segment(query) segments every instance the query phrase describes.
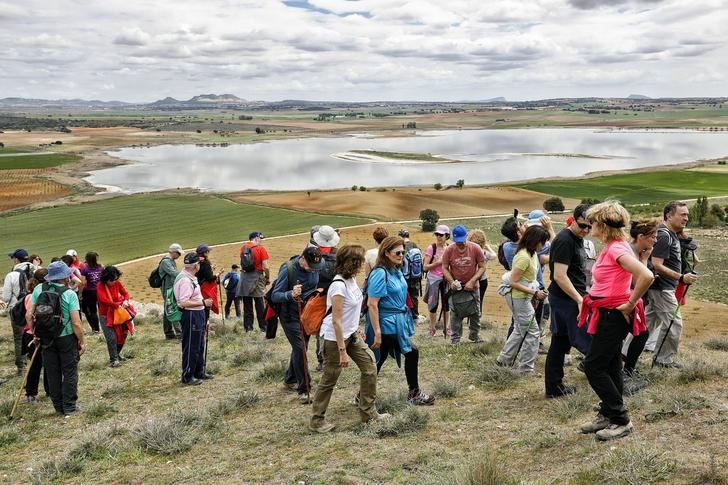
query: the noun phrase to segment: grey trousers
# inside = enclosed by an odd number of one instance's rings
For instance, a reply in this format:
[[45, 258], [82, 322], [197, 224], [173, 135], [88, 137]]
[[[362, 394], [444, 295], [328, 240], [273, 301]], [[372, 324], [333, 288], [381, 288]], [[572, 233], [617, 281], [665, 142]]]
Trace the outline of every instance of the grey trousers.
[[105, 339], [110, 362], [112, 363], [119, 360], [119, 354], [117, 342], [116, 335], [114, 328], [106, 325], [107, 320], [106, 316], [102, 315], [99, 318], [101, 328], [103, 332]]
[[[463, 331], [463, 319], [467, 317], [469, 325], [469, 339], [472, 341], [477, 341], [479, 337], [481, 312], [465, 317], [459, 317], [456, 312], [452, 300], [452, 296], [448, 299], [450, 311], [450, 328], [452, 333], [451, 338], [453, 343], [460, 342]], [[479, 300], [479, 295], [478, 290], [475, 290], [471, 293]]]
[[657, 352], [664, 339], [664, 343], [658, 355], [655, 356], [656, 362], [664, 364], [671, 363], [678, 351], [679, 343], [683, 327], [683, 322], [674, 290], [657, 290], [649, 289], [648, 294], [648, 304], [646, 308], [647, 323], [650, 335], [645, 348]]
[[515, 367], [522, 372], [533, 372], [534, 364], [538, 354], [540, 331], [539, 325], [535, 320], [535, 312], [530, 298], [512, 298], [510, 293], [505, 296], [508, 305], [512, 312], [514, 322], [513, 331], [508, 338], [497, 360], [501, 364]]
[[22, 355], [22, 342], [23, 330], [24, 326], [18, 326], [11, 322], [12, 329], [13, 333], [14, 347], [15, 359], [15, 364], [18, 370], [21, 371], [25, 368], [26, 362], [25, 356]]

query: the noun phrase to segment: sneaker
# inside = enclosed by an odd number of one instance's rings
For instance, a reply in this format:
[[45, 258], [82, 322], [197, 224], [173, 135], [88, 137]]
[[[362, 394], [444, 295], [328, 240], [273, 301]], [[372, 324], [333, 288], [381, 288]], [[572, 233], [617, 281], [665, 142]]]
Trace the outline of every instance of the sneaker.
[[655, 360], [655, 365], [662, 368], [673, 369], [682, 369], [683, 365], [679, 363], [675, 362], [670, 362], [664, 363], [656, 361]]
[[359, 407], [360, 403], [360, 395], [358, 391], [357, 393], [352, 399], [350, 402], [351, 405], [355, 407]]
[[36, 404], [39, 402], [37, 396], [28, 395], [27, 397], [26, 395], [26, 402], [30, 404]]
[[634, 427], [631, 421], [624, 425], [610, 424], [607, 427], [596, 432], [596, 437], [601, 441], [606, 441], [623, 437], [633, 432]]
[[572, 364], [572, 359], [571, 355], [567, 354], [565, 354], [564, 357], [564, 361], [563, 363], [564, 367], [573, 365]]
[[539, 342], [538, 354], [543, 355], [549, 354], [548, 353], [548, 347], [547, 347], [542, 343], [544, 342]]
[[562, 384], [557, 387], [554, 392], [549, 393], [548, 391], [546, 394], [546, 399], [553, 399], [577, 393], [576, 392], [576, 388], [573, 386], [567, 386]]
[[473, 338], [471, 337], [469, 337], [469, 341], [475, 343], [483, 343], [484, 341], [484, 339], [479, 336]]
[[610, 422], [608, 418], [603, 415], [599, 411], [593, 421], [584, 424], [580, 426], [581, 433], [587, 434], [591, 433], [595, 433], [606, 428], [610, 426]]
[[286, 388], [286, 389], [290, 391], [297, 392], [298, 388], [298, 385], [295, 383], [286, 383], [284, 384]]
[[305, 393], [299, 393], [298, 395], [298, 399], [301, 404], [311, 404], [313, 400], [312, 400], [311, 396]]
[[63, 413], [64, 417], [68, 418], [69, 416], [73, 414], [78, 413], [82, 410], [81, 409], [80, 405], [76, 404], [75, 403], [74, 407], [68, 410], [64, 410]]
[[309, 424], [309, 428], [312, 432], [323, 433], [321, 434], [330, 432], [334, 430], [336, 426], [334, 424], [328, 423], [324, 421], [324, 422], [317, 426], [313, 425], [314, 424]]
[[121, 355], [118, 355], [118, 357], [119, 361], [124, 362], [128, 360], [127, 358]]
[[109, 366], [113, 368], [119, 367], [121, 365], [120, 360], [119, 361], [118, 359], [111, 362], [110, 362]]
[[197, 379], [193, 377], [188, 381], [182, 381], [182, 384], [185, 385], [190, 386], [194, 386], [202, 384], [202, 380]]
[[206, 373], [199, 376], [195, 376], [196, 379], [201, 380], [210, 380], [214, 379], [214, 375], [209, 373]]
[[417, 406], [430, 405], [434, 404], [435, 398], [434, 396], [427, 395], [420, 390], [416, 389], [409, 393], [407, 401], [411, 404]]
[[423, 324], [427, 322], [428, 320], [428, 318], [423, 315], [419, 315], [417, 318], [416, 323], [419, 324]]
[[391, 419], [392, 415], [388, 413], [379, 413], [374, 417], [372, 417], [362, 422], [367, 423], [372, 423], [377, 421]]
[[429, 331], [429, 335], [430, 337], [434, 337], [436, 334], [436, 329], [434, 328], [430, 328]]

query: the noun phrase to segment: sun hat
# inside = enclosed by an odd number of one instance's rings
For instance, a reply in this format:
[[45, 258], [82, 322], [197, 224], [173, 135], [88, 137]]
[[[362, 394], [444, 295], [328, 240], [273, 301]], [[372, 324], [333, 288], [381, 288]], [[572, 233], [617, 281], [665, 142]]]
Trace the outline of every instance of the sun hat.
[[24, 249], [17, 249], [13, 252], [7, 255], [11, 258], [16, 258], [20, 260], [24, 260], [28, 258], [28, 252]]
[[318, 247], [310, 246], [305, 248], [302, 254], [305, 260], [308, 265], [312, 270], [317, 271], [321, 270], [324, 266], [324, 262], [322, 259], [321, 253]]
[[528, 216], [528, 220], [526, 222], [526, 226], [528, 227], [539, 224], [541, 219], [546, 216], [545, 212], [537, 209], [530, 212]]
[[170, 245], [168, 249], [168, 252], [175, 252], [180, 255], [182, 255], [183, 251], [183, 249], [180, 244], [176, 243], [174, 243]]
[[465, 242], [467, 238], [467, 230], [465, 226], [461, 225], [456, 225], [453, 229], [452, 238], [454, 242], [458, 243]]
[[210, 251], [211, 251], [211, 247], [205, 244], [200, 244], [196, 249], [196, 253], [200, 255], [201, 255]]
[[184, 264], [187, 265], [193, 265], [199, 263], [200, 259], [197, 252], [190, 252], [184, 255]]
[[53, 281], [62, 280], [69, 277], [73, 273], [73, 269], [68, 266], [62, 261], [56, 261], [49, 264], [48, 269], [48, 273], [45, 277], [45, 281]]
[[340, 240], [340, 237], [332, 227], [327, 225], [324, 225], [319, 227], [318, 231], [314, 233], [313, 238], [314, 241], [318, 246], [328, 248], [337, 246]]
[[74, 249], [69, 249], [66, 253], [66, 255], [74, 257], [77, 257], [78, 255], [76, 250]]
[[448, 226], [446, 225], [439, 225], [435, 228], [437, 229], [434, 231], [436, 234], [450, 234], [450, 230]]
[[264, 239], [264, 237], [263, 233], [256, 231], [254, 231], [249, 234], [249, 238], [248, 239], [249, 241], [254, 239], [257, 238]]

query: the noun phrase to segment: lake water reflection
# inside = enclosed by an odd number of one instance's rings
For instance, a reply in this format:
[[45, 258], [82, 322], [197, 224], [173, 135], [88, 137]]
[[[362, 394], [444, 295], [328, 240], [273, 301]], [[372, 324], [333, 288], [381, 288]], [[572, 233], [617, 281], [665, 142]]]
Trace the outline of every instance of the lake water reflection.
[[[470, 130], [417, 132], [416, 137], [376, 138], [360, 135], [325, 138], [308, 138], [214, 147], [187, 145], [167, 145], [144, 148], [124, 148], [109, 154], [138, 163], [93, 172], [87, 179], [91, 183], [117, 187], [126, 192], [138, 192], [180, 187], [195, 187], [203, 190], [227, 192], [251, 189], [284, 190], [326, 189], [363, 185], [368, 187], [412, 185], [453, 184], [460, 178], [468, 184], [502, 183], [544, 177], [577, 176], [596, 171], [629, 169], [686, 162], [701, 159], [722, 157], [728, 154], [728, 134], [691, 131], [646, 131], [571, 129], [523, 129], [519, 130]], [[468, 162], [426, 164], [348, 161], [333, 157], [338, 153], [362, 149], [385, 151], [428, 153]], [[569, 156], [540, 156], [536, 154], [574, 154]]]

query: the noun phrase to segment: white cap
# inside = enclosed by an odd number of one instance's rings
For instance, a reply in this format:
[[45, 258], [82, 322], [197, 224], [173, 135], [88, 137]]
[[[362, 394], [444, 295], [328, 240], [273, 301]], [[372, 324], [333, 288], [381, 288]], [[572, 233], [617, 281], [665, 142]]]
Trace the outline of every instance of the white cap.
[[66, 253], [66, 255], [74, 257], [77, 257], [77, 251], [74, 249], [69, 249]]
[[175, 252], [182, 256], [183, 252], [183, 249], [180, 244], [176, 243], [174, 243], [170, 245], [168, 249], [168, 252]]

